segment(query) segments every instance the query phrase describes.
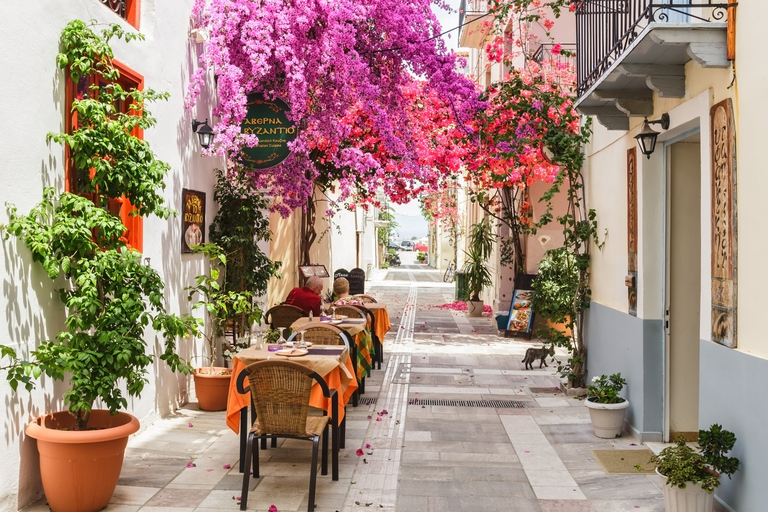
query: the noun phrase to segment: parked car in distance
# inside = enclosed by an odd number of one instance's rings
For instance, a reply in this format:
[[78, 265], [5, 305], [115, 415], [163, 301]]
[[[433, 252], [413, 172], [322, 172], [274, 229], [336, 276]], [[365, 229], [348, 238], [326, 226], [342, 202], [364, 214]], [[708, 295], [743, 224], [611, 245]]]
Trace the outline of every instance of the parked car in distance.
[[424, 252], [428, 252], [428, 248], [427, 244], [419, 242], [417, 242], [414, 246], [414, 250]]
[[400, 243], [401, 249], [407, 251], [413, 251], [414, 249], [414, 242], [409, 240], [405, 240]]
[[397, 251], [402, 249], [401, 245], [399, 243], [395, 242], [388, 242], [387, 247], [389, 249], [393, 249]]

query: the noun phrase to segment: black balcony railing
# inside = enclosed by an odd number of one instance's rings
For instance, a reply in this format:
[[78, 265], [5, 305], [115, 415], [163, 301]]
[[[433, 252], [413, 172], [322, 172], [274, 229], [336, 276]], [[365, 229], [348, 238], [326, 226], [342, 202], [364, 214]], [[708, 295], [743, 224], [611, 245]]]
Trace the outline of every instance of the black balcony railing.
[[124, 19], [127, 17], [126, 2], [128, 0], [100, 0], [102, 4], [103, 4], [109, 8], [115, 13]]
[[582, 0], [573, 2], [577, 4], [576, 10], [577, 66], [578, 95], [582, 96], [630, 46], [648, 25], [653, 22], [668, 23], [727, 22], [727, 2], [711, 0]]

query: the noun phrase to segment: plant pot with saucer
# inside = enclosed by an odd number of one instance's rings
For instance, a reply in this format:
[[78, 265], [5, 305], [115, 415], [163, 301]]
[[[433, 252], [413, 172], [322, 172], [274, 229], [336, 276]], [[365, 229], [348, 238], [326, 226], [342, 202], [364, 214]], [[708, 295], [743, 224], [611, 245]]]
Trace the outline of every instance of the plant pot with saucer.
[[467, 304], [467, 316], [472, 317], [480, 317], [483, 312], [484, 302], [479, 298], [482, 291], [493, 284], [492, 275], [488, 262], [496, 236], [493, 232], [493, 228], [489, 216], [485, 218], [471, 228], [468, 240], [468, 248], [465, 252], [466, 260], [461, 272], [465, 275], [467, 293], [469, 297]]
[[626, 383], [626, 380], [622, 378], [620, 373], [609, 376], [603, 375], [593, 378], [593, 383], [587, 387], [587, 397], [585, 404], [589, 411], [595, 435], [601, 438], [613, 438], [620, 437], [623, 429], [625, 411], [629, 406], [629, 402], [618, 394]]
[[[44, 324], [53, 324], [65, 312], [64, 331], [29, 348], [29, 360], [22, 359], [12, 347], [0, 346], [0, 357], [9, 358], [11, 363], [2, 366], [14, 391], [20, 384], [31, 391], [40, 375], [67, 382], [63, 398], [46, 394], [46, 402], [63, 403], [67, 411], [41, 415], [26, 427], [27, 436], [37, 439], [42, 484], [49, 507], [55, 512], [95, 512], [107, 506], [117, 484], [128, 436], [140, 429], [138, 419], [120, 410], [128, 406], [127, 396], [138, 397], [148, 381], [146, 374], [156, 359], [146, 336], [163, 336], [165, 350], [158, 356], [175, 371], [191, 371], [176, 352], [176, 340], [195, 334], [197, 325], [190, 315], [177, 316], [166, 312], [164, 283], [159, 273], [143, 261], [142, 254], [128, 246], [125, 227], [118, 213], [113, 216], [112, 199], [124, 197], [139, 216], [169, 217], [162, 193], [169, 165], [157, 159], [146, 143], [132, 134], [155, 125], [146, 103], [168, 97], [165, 93], [111, 87], [119, 75], [113, 65], [110, 38], [137, 39], [116, 24], [97, 33], [81, 20], [73, 20], [62, 30], [57, 64], [75, 85], [90, 74], [89, 94], [72, 100], [72, 111], [77, 113], [77, 125], [67, 132], [49, 134], [48, 139], [68, 147], [80, 195], [46, 188], [41, 202], [24, 216], [10, 205], [9, 222], [2, 228], [29, 249], [14, 252], [23, 265], [38, 261], [49, 276], [64, 307], [53, 308], [53, 318], [46, 318], [49, 308], [42, 310]], [[131, 105], [131, 112], [115, 112], [114, 104], [119, 101]], [[120, 126], [120, 136], [114, 136], [115, 126]], [[92, 408], [98, 401], [106, 410]], [[76, 455], [66, 454], [72, 444]], [[135, 169], [153, 170], [136, 174]], [[144, 333], [148, 325], [154, 332]]]
[[725, 473], [729, 478], [739, 469], [740, 463], [739, 458], [726, 456], [732, 449], [736, 441], [736, 436], [731, 432], [724, 429], [718, 424], [714, 424], [707, 430], [698, 430], [698, 449], [689, 446], [683, 436], [678, 436], [674, 445], [663, 449], [659, 454], [651, 457], [650, 462], [656, 465], [656, 471], [660, 477], [667, 512], [712, 512], [714, 503], [714, 489], [720, 485], [720, 476]]

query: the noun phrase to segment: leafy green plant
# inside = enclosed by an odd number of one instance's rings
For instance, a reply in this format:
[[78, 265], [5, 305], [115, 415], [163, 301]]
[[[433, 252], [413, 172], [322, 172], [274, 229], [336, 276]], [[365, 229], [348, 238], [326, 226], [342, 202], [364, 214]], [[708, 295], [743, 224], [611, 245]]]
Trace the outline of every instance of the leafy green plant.
[[496, 236], [493, 230], [490, 217], [486, 217], [471, 228], [468, 240], [468, 248], [465, 252], [466, 260], [461, 270], [465, 275], [467, 291], [471, 301], [479, 301], [482, 291], [493, 284], [492, 275], [488, 262]]
[[627, 383], [626, 379], [622, 378], [620, 373], [608, 376], [604, 375], [593, 377], [592, 384], [587, 387], [588, 399], [598, 403], [607, 403], [612, 404], [624, 402], [626, 400], [618, 395], [619, 393]]
[[[164, 351], [160, 356], [174, 371], [189, 372], [191, 368], [176, 354], [176, 340], [197, 333], [197, 323], [191, 315], [177, 316], [166, 312], [163, 281], [157, 271], [142, 262], [140, 253], [128, 247], [124, 238], [125, 226], [107, 207], [110, 199], [124, 196], [135, 206], [134, 215], [155, 215], [166, 218], [173, 212], [163, 205], [162, 189], [169, 165], [157, 159], [147, 143], [131, 134], [136, 130], [149, 128], [156, 124], [147, 107], [148, 102], [167, 98], [168, 94], [151, 91], [124, 90], [114, 82], [120, 75], [113, 65], [109, 39], [120, 38], [130, 41], [144, 36], [124, 32], [119, 25], [110, 25], [98, 34], [79, 19], [69, 23], [61, 34], [61, 53], [56, 57], [59, 67], [67, 69], [75, 82], [88, 73], [97, 76], [86, 97], [74, 99], [72, 107], [78, 116], [78, 127], [71, 133], [49, 133], [48, 139], [69, 146], [75, 169], [80, 172], [80, 185], [87, 198], [70, 193], [56, 194], [53, 188], [46, 188], [41, 202], [26, 215], [19, 215], [14, 205], [8, 205], [10, 222], [4, 227], [6, 241], [12, 235], [24, 243], [31, 253], [33, 261], [39, 262], [53, 281], [63, 274], [66, 279], [58, 293], [66, 312], [65, 329], [52, 340], [41, 341], [26, 360], [10, 347], [0, 345], [0, 356], [10, 358], [10, 363], [3, 367], [14, 391], [21, 384], [31, 391], [35, 379], [45, 374], [55, 380], [68, 380], [69, 386], [63, 396], [64, 404], [76, 420], [78, 429], [86, 429], [92, 407], [98, 399], [114, 414], [128, 405], [124, 395], [139, 396], [147, 382], [146, 373], [154, 358], [146, 350], [145, 329], [150, 326], [164, 338]], [[130, 113], [117, 112], [115, 102], [131, 102]], [[22, 252], [14, 257], [26, 258]]]
[[684, 436], [678, 436], [675, 441], [675, 445], [666, 448], [649, 460], [655, 465], [659, 473], [667, 477], [667, 485], [685, 489], [688, 483], [698, 485], [707, 492], [711, 494], [720, 484], [720, 474], [726, 474], [730, 478], [740, 467], [739, 458], [726, 456], [734, 447], [737, 437], [731, 432], [722, 428], [720, 424], [714, 424], [707, 430], [699, 430], [699, 452], [687, 444]]
[[[204, 309], [212, 323], [208, 328], [199, 331], [206, 341], [208, 346], [208, 357], [212, 372], [216, 356], [218, 344], [218, 340], [224, 336], [227, 326], [233, 326], [236, 318], [241, 320], [243, 324], [249, 326], [254, 322], [260, 322], [263, 312], [256, 303], [253, 292], [228, 290], [223, 283], [227, 283], [226, 275], [227, 271], [227, 257], [224, 253], [222, 248], [214, 243], [192, 246], [193, 252], [201, 253], [209, 259], [210, 268], [209, 273], [196, 276], [196, 285], [185, 288], [188, 292], [188, 300], [193, 301], [197, 296], [197, 300], [193, 305], [193, 309]], [[239, 337], [236, 332], [233, 334], [235, 345]], [[198, 319], [201, 325], [203, 320]]]

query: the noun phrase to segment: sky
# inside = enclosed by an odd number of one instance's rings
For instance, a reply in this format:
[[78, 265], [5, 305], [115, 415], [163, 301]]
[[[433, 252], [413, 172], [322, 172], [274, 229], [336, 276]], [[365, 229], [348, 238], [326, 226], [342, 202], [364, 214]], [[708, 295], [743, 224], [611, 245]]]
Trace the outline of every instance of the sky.
[[[415, 236], [419, 238], [426, 237], [428, 229], [428, 224], [421, 214], [418, 201], [413, 201], [404, 205], [392, 204], [395, 215], [395, 220], [399, 225], [397, 230], [401, 239], [410, 239]], [[452, 7], [452, 12], [448, 12], [433, 5], [432, 9], [441, 25], [442, 29], [441, 32], [457, 27], [459, 22], [458, 8], [461, 0], [447, 0], [447, 3]], [[449, 51], [456, 51], [458, 46], [458, 30], [454, 30], [442, 37]]]

